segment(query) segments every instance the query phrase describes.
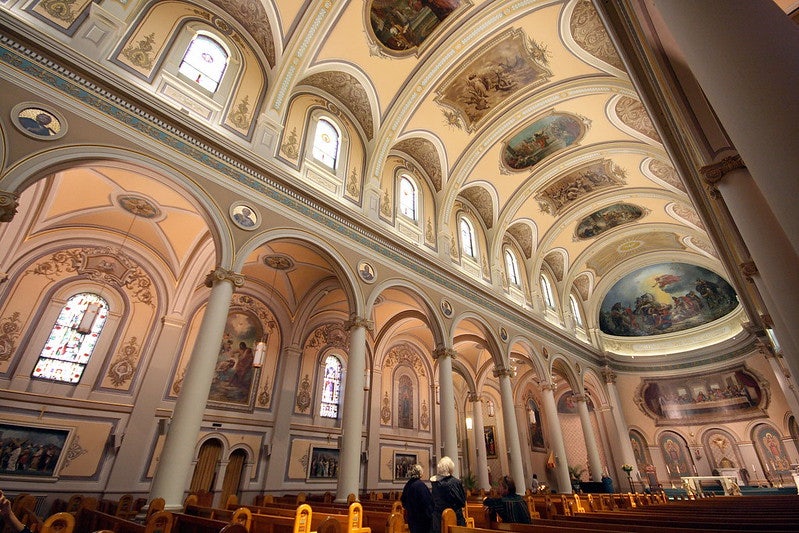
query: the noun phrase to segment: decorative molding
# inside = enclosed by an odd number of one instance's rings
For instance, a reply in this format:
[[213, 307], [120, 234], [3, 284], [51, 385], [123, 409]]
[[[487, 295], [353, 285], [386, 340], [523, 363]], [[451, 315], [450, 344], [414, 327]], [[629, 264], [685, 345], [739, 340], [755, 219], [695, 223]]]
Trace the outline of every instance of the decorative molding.
[[452, 348], [440, 347], [433, 350], [432, 355], [433, 359], [437, 361], [440, 357], [444, 357], [448, 356], [452, 359], [454, 359], [458, 356], [458, 352]]
[[228, 281], [232, 283], [234, 287], [239, 288], [243, 286], [245, 281], [245, 277], [232, 271], [218, 267], [206, 276], [205, 282], [205, 286], [209, 288], [213, 287], [215, 283], [223, 281]]
[[753, 277], [759, 274], [757, 267], [754, 262], [755, 261], [750, 260], [739, 264], [739, 268], [742, 274], [748, 282], [752, 283], [754, 282]]
[[10, 222], [16, 214], [19, 204], [19, 197], [13, 193], [5, 191], [0, 191], [0, 222]]
[[708, 184], [713, 185], [717, 184], [728, 173], [737, 169], [747, 168], [740, 155], [736, 154], [736, 155], [727, 157], [716, 163], [704, 166], [699, 169], [700, 172]]

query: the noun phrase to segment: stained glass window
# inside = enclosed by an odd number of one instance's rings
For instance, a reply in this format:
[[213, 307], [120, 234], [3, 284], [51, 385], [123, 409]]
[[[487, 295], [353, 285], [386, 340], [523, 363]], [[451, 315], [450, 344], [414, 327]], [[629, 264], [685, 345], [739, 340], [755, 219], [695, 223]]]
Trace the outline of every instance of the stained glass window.
[[511, 250], [507, 249], [505, 251], [505, 257], [506, 271], [509, 283], [515, 286], [519, 286], [520, 284], [518, 264], [517, 258]]
[[317, 123], [314, 138], [312, 154], [314, 158], [332, 169], [336, 170], [339, 152], [340, 136], [338, 132], [331, 122], [321, 118]]
[[474, 237], [474, 232], [470, 222], [464, 216], [460, 220], [461, 247], [464, 254], [469, 257], [474, 258], [476, 257], [476, 253]]
[[574, 317], [575, 325], [579, 328], [583, 328], [583, 322], [578, 303], [574, 295], [570, 293], [569, 300], [572, 314]]
[[540, 282], [542, 293], [545, 303], [548, 308], [555, 309], [555, 302], [551, 284], [547, 277], [541, 274]]
[[411, 378], [406, 375], [402, 375], [398, 381], [398, 427], [403, 428], [413, 429], [413, 407], [414, 397], [413, 384]]
[[324, 376], [320, 415], [327, 418], [338, 418], [341, 385], [342, 369], [342, 364], [339, 358], [333, 355], [329, 355], [325, 360]]
[[78, 383], [95, 347], [108, 315], [108, 303], [98, 295], [90, 293], [80, 293], [70, 298], [60, 312], [32, 374], [32, 378], [36, 378], [69, 383]]
[[416, 187], [412, 180], [406, 176], [402, 176], [400, 180], [400, 213], [412, 220], [417, 221], [417, 210], [418, 196]]
[[179, 72], [210, 92], [216, 92], [219, 86], [228, 63], [229, 56], [220, 43], [205, 35], [199, 34], [194, 37], [188, 47], [179, 68]]

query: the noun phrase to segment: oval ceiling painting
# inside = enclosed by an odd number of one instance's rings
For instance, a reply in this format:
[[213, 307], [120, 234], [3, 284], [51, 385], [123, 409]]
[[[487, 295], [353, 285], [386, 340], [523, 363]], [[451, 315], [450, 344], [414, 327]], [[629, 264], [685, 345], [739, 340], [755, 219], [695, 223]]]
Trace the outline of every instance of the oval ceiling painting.
[[582, 123], [575, 117], [564, 114], [552, 114], [538, 120], [525, 128], [509, 140], [502, 154], [504, 164], [514, 170], [521, 170], [529, 168], [542, 160], [549, 155], [554, 153], [573, 144], [583, 136], [584, 130]]
[[576, 236], [580, 239], [588, 239], [599, 235], [617, 226], [640, 219], [644, 214], [644, 210], [640, 207], [631, 204], [617, 203], [597, 211], [582, 219], [579, 223], [576, 229]]
[[377, 39], [390, 50], [399, 51], [410, 50], [419, 46], [433, 31], [436, 27], [460, 5], [460, 0], [373, 0], [370, 11], [371, 26]]
[[618, 281], [605, 296], [600, 313], [600, 329], [606, 334], [618, 336], [646, 336], [677, 332], [708, 323], [730, 313], [738, 304], [736, 293], [729, 283], [716, 274], [702, 267], [681, 263], [664, 263], [639, 269]]

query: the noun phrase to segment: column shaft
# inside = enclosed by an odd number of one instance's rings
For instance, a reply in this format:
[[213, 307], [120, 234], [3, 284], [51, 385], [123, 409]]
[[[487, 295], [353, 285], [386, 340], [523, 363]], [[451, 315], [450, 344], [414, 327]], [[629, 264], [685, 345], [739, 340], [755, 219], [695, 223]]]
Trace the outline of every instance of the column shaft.
[[271, 436], [270, 445], [269, 466], [266, 473], [264, 488], [279, 487], [285, 478], [286, 474], [286, 467], [291, 447], [291, 435], [290, 428], [299, 381], [300, 360], [301, 350], [298, 346], [294, 345], [284, 348], [280, 362], [282, 367], [280, 385], [279, 389], [276, 388], [275, 405], [275, 423]]
[[194, 456], [195, 447], [201, 427], [208, 396], [213, 378], [220, 346], [234, 289], [234, 280], [229, 277], [217, 277], [213, 282], [207, 305], [185, 374], [183, 382], [173, 413], [164, 445], [150, 491], [150, 499], [163, 496], [168, 510], [181, 508], [188, 477], [192, 474], [191, 466]]
[[483, 403], [481, 399], [477, 398], [472, 403], [473, 407], [474, 437], [475, 441], [477, 472], [477, 481], [479, 489], [490, 490], [490, 485], [488, 471], [484, 430], [483, 409]]
[[551, 387], [547, 385], [542, 388], [542, 400], [547, 428], [551, 445], [551, 450], [555, 457], [555, 472], [557, 487], [557, 491], [561, 493], [572, 493], [571, 481], [568, 468], [566, 451], [554, 397], [554, 393]]
[[455, 465], [455, 476], [460, 477], [460, 468], [458, 458], [458, 453], [456, 423], [455, 415], [456, 411], [455, 405], [451, 350], [446, 350], [443, 354], [438, 357], [439, 367], [440, 402], [441, 424], [441, 435], [444, 455], [450, 457], [453, 461]]
[[350, 323], [350, 353], [348, 358], [342, 420], [342, 448], [340, 452], [340, 465], [336, 500], [340, 502], [346, 502], [349, 494], [355, 494], [356, 499], [359, 495], [359, 488], [361, 444], [363, 425], [364, 401], [364, 377], [366, 353], [366, 321], [362, 319], [352, 319]]
[[523, 495], [526, 491], [526, 482], [522, 460], [517, 421], [516, 420], [510, 375], [509, 370], [503, 370], [499, 373], [500, 390], [502, 401], [502, 409], [506, 443], [509, 453], [509, 464], [510, 474], [516, 484], [517, 492]]
[[580, 395], [575, 398], [577, 401], [577, 408], [585, 440], [589, 467], [593, 481], [600, 481], [602, 477], [602, 467], [595, 436], [590, 418], [587, 399], [584, 395]]
[[[606, 379], [606, 387], [608, 394], [609, 403], [612, 411], [614, 423], [617, 434], [617, 448], [621, 453], [621, 458], [622, 464], [628, 464], [633, 466], [637, 472], [637, 464], [630, 439], [628, 427], [622, 410], [617, 388], [614, 381], [615, 377], [611, 377], [611, 379]], [[618, 468], [622, 465], [615, 465], [614, 471], [618, 474]], [[617, 480], [623, 479], [617, 476]], [[625, 473], [623, 477], [627, 477]]]

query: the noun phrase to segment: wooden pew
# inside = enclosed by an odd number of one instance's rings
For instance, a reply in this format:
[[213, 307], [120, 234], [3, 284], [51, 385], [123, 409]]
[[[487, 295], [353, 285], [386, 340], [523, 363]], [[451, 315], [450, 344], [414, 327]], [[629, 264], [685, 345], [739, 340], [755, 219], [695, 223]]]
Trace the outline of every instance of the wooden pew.
[[111, 530], [117, 533], [144, 533], [146, 525], [133, 522], [127, 519], [93, 509], [83, 508], [77, 513], [75, 531], [80, 532], [88, 532], [102, 530]]

